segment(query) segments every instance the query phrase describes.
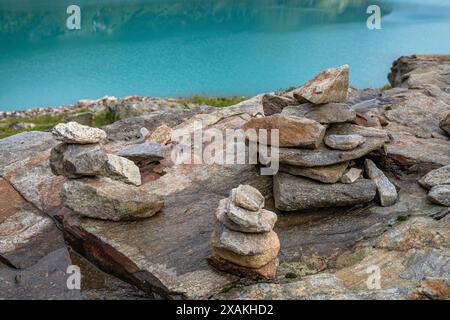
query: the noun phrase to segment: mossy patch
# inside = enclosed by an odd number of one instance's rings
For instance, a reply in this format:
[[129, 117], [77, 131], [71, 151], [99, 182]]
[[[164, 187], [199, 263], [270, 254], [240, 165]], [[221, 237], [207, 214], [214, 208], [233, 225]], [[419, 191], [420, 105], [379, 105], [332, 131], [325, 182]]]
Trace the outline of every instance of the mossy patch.
[[220, 97], [212, 97], [197, 95], [193, 95], [195, 96], [181, 98], [176, 101], [188, 107], [191, 105], [206, 105], [214, 107], [226, 107], [234, 105], [239, 103], [247, 99], [247, 97], [242, 96]]
[[292, 262], [290, 263], [283, 263], [280, 267], [280, 271], [282, 271], [286, 279], [292, 279], [304, 277], [304, 276], [317, 273], [317, 270], [310, 269], [304, 262]]

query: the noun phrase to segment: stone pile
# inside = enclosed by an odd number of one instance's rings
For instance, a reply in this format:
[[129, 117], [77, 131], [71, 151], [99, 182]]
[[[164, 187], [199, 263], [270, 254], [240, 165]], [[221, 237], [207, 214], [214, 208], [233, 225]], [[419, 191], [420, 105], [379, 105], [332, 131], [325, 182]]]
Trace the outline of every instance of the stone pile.
[[163, 205], [161, 197], [150, 195], [136, 187], [141, 185], [141, 175], [139, 169], [134, 162], [123, 157], [103, 152], [100, 142], [107, 137], [103, 130], [82, 125], [75, 122], [56, 125], [52, 132], [56, 139], [62, 142], [51, 150], [50, 159], [50, 166], [54, 174], [64, 176], [70, 179], [64, 184], [61, 194], [62, 202], [68, 207], [81, 215], [93, 218], [116, 221], [150, 217], [160, 211]]
[[232, 190], [229, 198], [221, 200], [216, 211], [217, 224], [211, 238], [212, 248], [212, 254], [208, 259], [210, 264], [220, 270], [244, 277], [255, 279], [269, 279], [275, 276], [278, 265], [278, 255], [280, 248], [280, 243], [277, 234], [272, 230], [277, 220], [277, 214], [264, 209], [264, 198], [258, 190], [248, 185], [241, 185]]
[[429, 191], [428, 196], [429, 201], [443, 206], [450, 207], [450, 165], [448, 165], [432, 171], [427, 174], [419, 180], [420, 184]]
[[[381, 205], [388, 206], [394, 204], [397, 198], [397, 189], [370, 159], [365, 163], [366, 175], [371, 179], [364, 179], [361, 175], [363, 171], [357, 168], [351, 168], [357, 159], [383, 147], [389, 140], [387, 132], [381, 129], [365, 127], [355, 124], [356, 112], [346, 103], [349, 86], [349, 67], [345, 65], [341, 67], [325, 70], [303, 86], [297, 89], [280, 95], [274, 94], [265, 95], [262, 100], [265, 117], [252, 119], [243, 126], [244, 130], [253, 129], [257, 131], [264, 130], [279, 129], [279, 142], [248, 134], [248, 140], [257, 139], [260, 144], [272, 145], [273, 152], [278, 152], [281, 172], [274, 177], [274, 195], [276, 208], [283, 211], [294, 211], [304, 209], [354, 205], [372, 201], [377, 194]], [[270, 155], [260, 153], [259, 160], [262, 165], [270, 165]]]

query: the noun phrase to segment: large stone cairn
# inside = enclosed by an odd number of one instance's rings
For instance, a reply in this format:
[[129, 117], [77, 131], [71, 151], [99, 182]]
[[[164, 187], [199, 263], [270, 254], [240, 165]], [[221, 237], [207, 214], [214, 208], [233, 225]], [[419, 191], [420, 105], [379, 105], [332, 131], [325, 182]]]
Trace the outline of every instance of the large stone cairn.
[[[301, 87], [295, 90], [278, 94], [266, 94], [262, 99], [265, 117], [254, 118], [244, 125], [243, 130], [252, 129], [279, 129], [279, 142], [249, 134], [247, 138], [270, 146], [279, 152], [280, 172], [274, 176], [274, 195], [276, 208], [282, 211], [295, 211], [305, 209], [355, 205], [372, 201], [377, 195], [382, 206], [392, 206], [398, 197], [396, 188], [376, 165], [368, 159], [363, 163], [368, 180], [362, 177], [363, 168], [356, 168], [356, 160], [375, 150], [381, 149], [390, 138], [385, 130], [356, 125], [356, 112], [346, 103], [349, 87], [349, 67], [345, 65], [340, 67], [325, 70]], [[259, 162], [264, 165], [270, 165], [270, 156], [260, 153]]]
[[251, 279], [269, 279], [275, 276], [278, 265], [278, 255], [280, 248], [280, 243], [277, 234], [272, 230], [277, 220], [277, 214], [264, 209], [264, 198], [258, 190], [248, 185], [241, 185], [232, 190], [229, 198], [221, 200], [216, 211], [217, 224], [211, 238], [212, 248], [212, 254], [208, 259], [210, 264], [220, 270]]
[[163, 206], [163, 201], [159, 196], [151, 195], [137, 187], [142, 184], [140, 170], [133, 161], [120, 156], [104, 152], [100, 144], [107, 136], [103, 130], [82, 125], [76, 122], [70, 122], [56, 125], [52, 131], [54, 137], [62, 142], [51, 150], [50, 159], [50, 166], [54, 174], [64, 176], [68, 178], [61, 191], [61, 197], [65, 206], [82, 215], [92, 218], [117, 221], [122, 220], [131, 220], [150, 217], [160, 211]]

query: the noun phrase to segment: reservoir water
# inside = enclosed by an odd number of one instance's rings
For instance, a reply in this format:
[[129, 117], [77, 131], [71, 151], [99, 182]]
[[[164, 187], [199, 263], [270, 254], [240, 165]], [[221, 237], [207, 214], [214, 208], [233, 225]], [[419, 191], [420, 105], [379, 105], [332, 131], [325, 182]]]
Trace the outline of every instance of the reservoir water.
[[[322, 69], [347, 63], [351, 69], [351, 84], [356, 87], [381, 87], [387, 83], [386, 76], [393, 60], [402, 55], [450, 53], [450, 0], [394, 0], [388, 1], [342, 0], [79, 0], [0, 0], [0, 111], [71, 104], [81, 99], [93, 99], [108, 95], [120, 97], [130, 95], [173, 97], [193, 95], [227, 96], [232, 95], [252, 95], [300, 85]], [[366, 23], [368, 18], [367, 7], [374, 4], [382, 10], [381, 30], [368, 30]], [[70, 15], [65, 11], [71, 3], [80, 7], [81, 30], [69, 30], [65, 22]]]

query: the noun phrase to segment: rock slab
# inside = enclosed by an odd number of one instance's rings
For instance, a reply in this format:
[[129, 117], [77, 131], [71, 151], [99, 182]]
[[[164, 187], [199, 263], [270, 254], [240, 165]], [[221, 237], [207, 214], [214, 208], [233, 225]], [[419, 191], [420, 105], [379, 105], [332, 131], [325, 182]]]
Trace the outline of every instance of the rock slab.
[[76, 122], [69, 122], [67, 123], [62, 123], [55, 126], [52, 130], [52, 132], [56, 139], [67, 143], [82, 144], [91, 144], [99, 142], [107, 137], [106, 132], [100, 129], [82, 125]]
[[356, 113], [349, 105], [342, 103], [331, 103], [319, 105], [315, 105], [310, 103], [307, 103], [296, 106], [287, 106], [282, 110], [281, 114], [285, 116], [289, 116], [304, 117], [309, 119], [314, 120], [322, 124], [330, 124], [337, 123], [352, 122], [356, 120]]

